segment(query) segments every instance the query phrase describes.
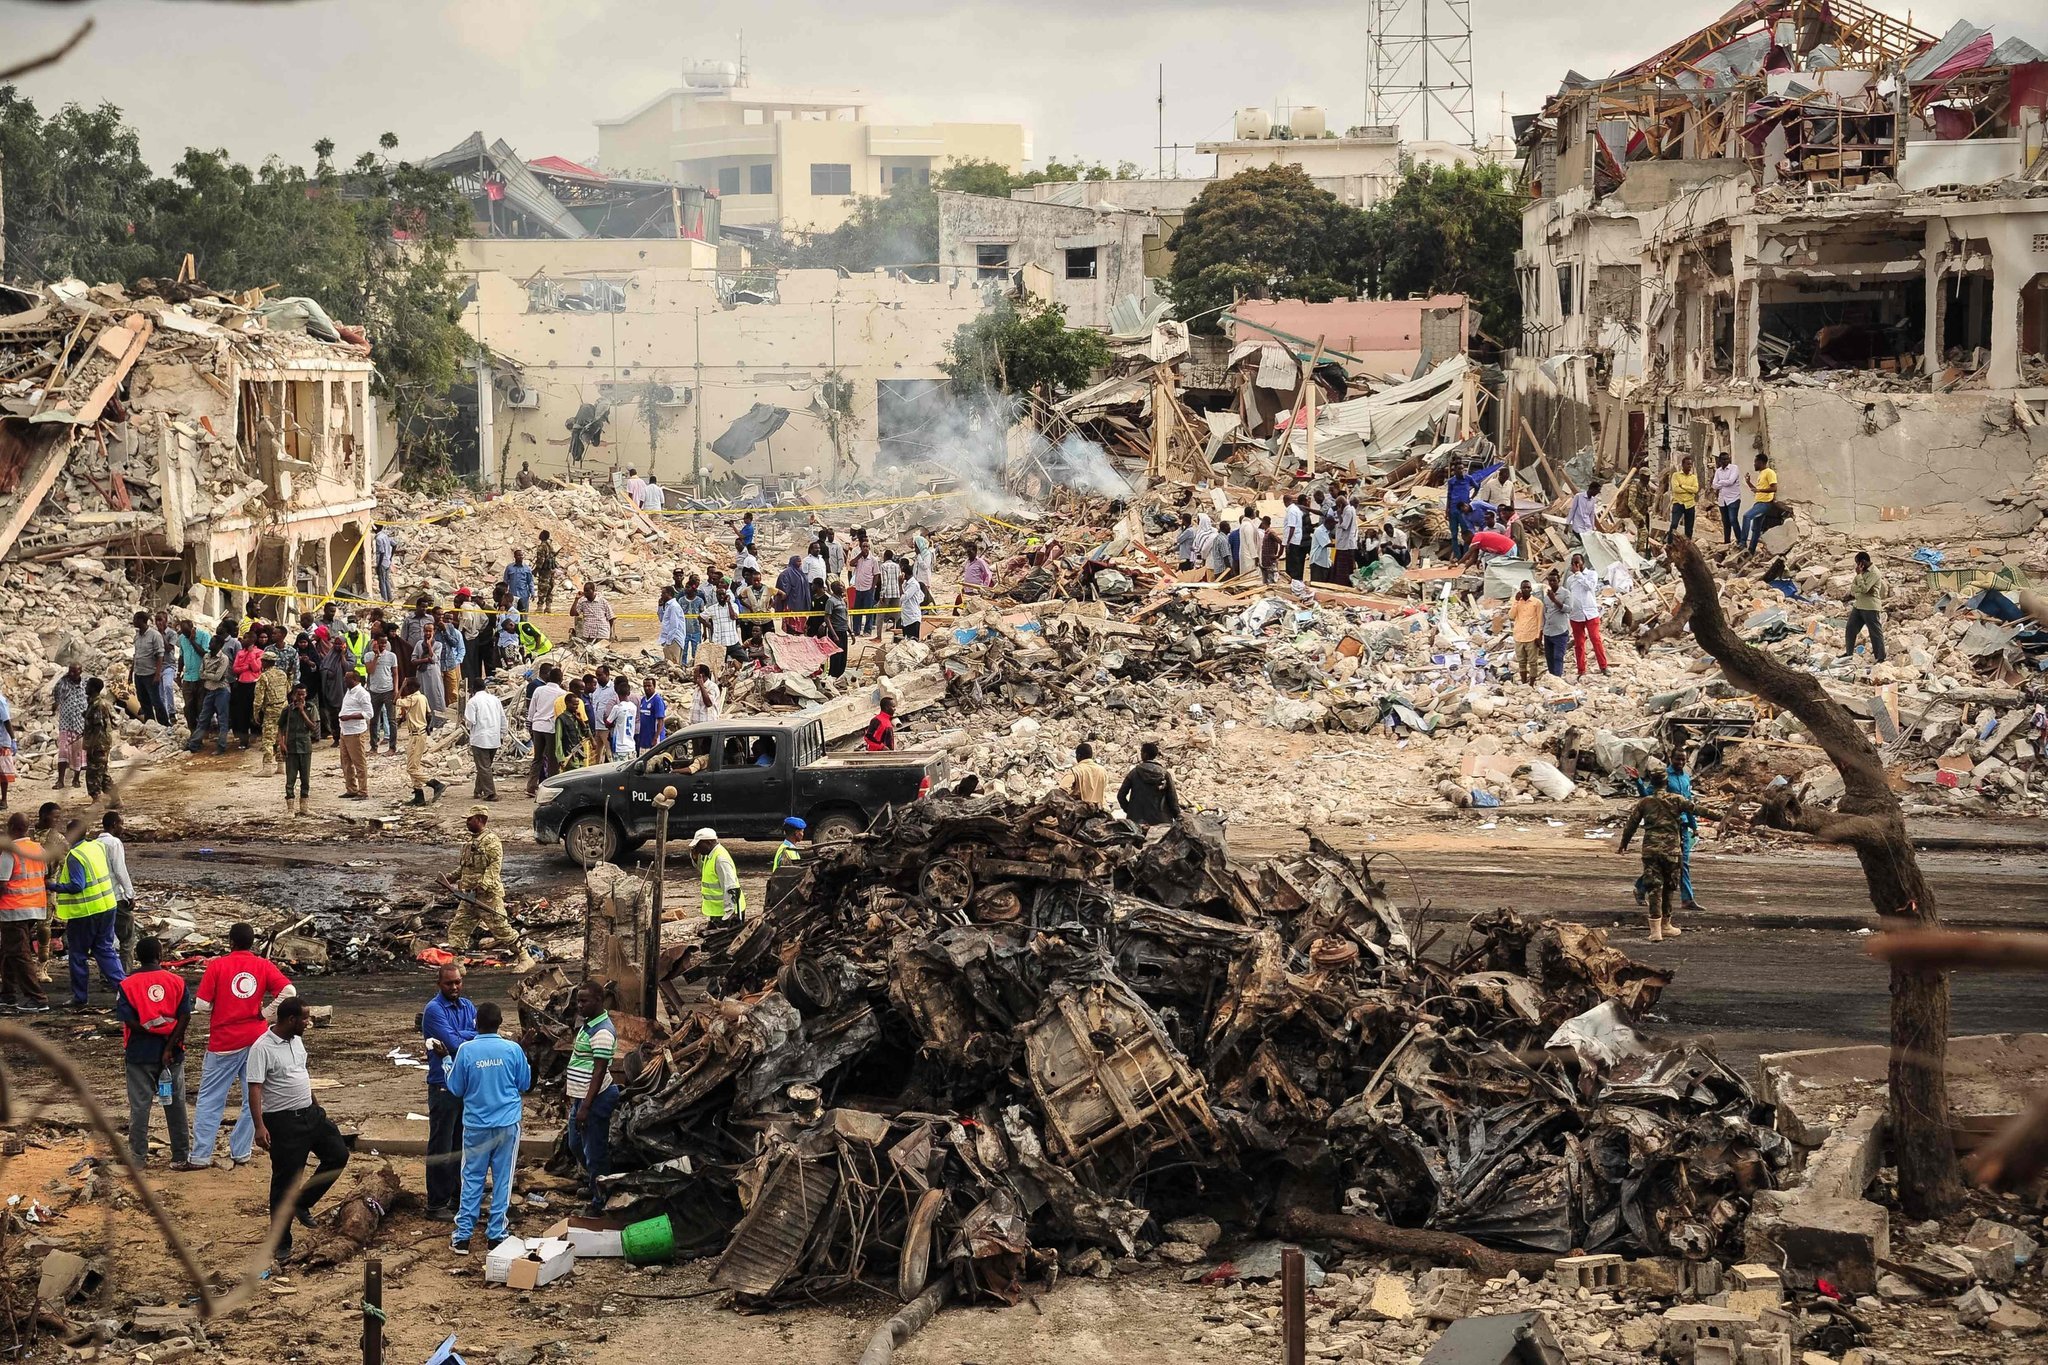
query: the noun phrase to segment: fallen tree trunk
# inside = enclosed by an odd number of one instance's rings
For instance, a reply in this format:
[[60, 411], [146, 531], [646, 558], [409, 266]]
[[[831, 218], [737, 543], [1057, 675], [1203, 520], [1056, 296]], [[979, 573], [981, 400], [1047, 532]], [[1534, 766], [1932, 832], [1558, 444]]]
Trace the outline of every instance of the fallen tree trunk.
[[1557, 1258], [1546, 1255], [1497, 1251], [1462, 1235], [1434, 1230], [1401, 1228], [1367, 1216], [1316, 1212], [1298, 1205], [1281, 1209], [1271, 1220], [1274, 1233], [1290, 1239], [1339, 1241], [1376, 1251], [1425, 1257], [1436, 1262], [1470, 1268], [1489, 1277], [1501, 1277], [1512, 1271], [1534, 1279], [1548, 1271]]
[[[1814, 675], [1793, 668], [1742, 640], [1727, 623], [1713, 572], [1690, 537], [1673, 537], [1670, 554], [1685, 582], [1694, 635], [1731, 683], [1796, 716], [1831, 760], [1845, 784], [1837, 813], [1806, 805], [1797, 793], [1781, 792], [1766, 800], [1759, 822], [1850, 846], [1857, 855], [1875, 908], [1886, 928], [1931, 930], [1939, 928], [1937, 904], [1906, 833], [1901, 807], [1887, 780], [1881, 756], [1850, 713], [1827, 695]], [[1890, 1129], [1897, 1162], [1901, 1205], [1915, 1219], [1943, 1217], [1961, 1205], [1962, 1189], [1949, 1124], [1945, 1064], [1950, 1012], [1948, 979], [1943, 972], [1900, 959], [1891, 965]]]

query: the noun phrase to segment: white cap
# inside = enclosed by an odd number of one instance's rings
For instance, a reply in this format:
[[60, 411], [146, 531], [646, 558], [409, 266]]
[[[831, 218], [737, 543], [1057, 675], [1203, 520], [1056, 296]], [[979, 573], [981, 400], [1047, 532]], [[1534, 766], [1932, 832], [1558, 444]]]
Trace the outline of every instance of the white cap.
[[692, 838], [692, 844], [707, 842], [717, 842], [718, 837], [713, 829], [709, 827], [698, 828]]

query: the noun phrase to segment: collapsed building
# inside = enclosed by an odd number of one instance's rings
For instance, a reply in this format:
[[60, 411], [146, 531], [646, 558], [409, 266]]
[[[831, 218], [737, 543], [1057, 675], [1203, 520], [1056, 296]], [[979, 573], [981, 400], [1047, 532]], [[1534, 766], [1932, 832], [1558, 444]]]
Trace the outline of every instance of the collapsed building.
[[[9, 561], [8, 587], [82, 563], [122, 566], [133, 588], [121, 608], [181, 601], [200, 617], [223, 609], [222, 582], [319, 595], [368, 578], [367, 544], [378, 504], [371, 481], [378, 462], [378, 423], [369, 346], [360, 330], [334, 323], [313, 300], [222, 295], [191, 284], [167, 284], [149, 295], [68, 280], [33, 291], [0, 287], [0, 556]], [[18, 625], [62, 606], [44, 594], [11, 615]]]
[[1866, 534], [1910, 518], [1918, 535], [2026, 532], [2040, 510], [2019, 492], [2048, 448], [2048, 178], [2043, 146], [2048, 57], [2025, 42], [1960, 23], [1940, 38], [1858, 3], [1752, 0], [1646, 61], [1601, 81], [1570, 74], [1539, 116], [1518, 120], [1530, 193], [1518, 262], [1525, 321], [1508, 400], [1551, 454], [1593, 449], [1610, 472], [1643, 464], [1655, 486], [1686, 452], [1705, 465], [1725, 450], [1743, 467], [1761, 450], [1777, 463], [1785, 496], [1815, 523]]

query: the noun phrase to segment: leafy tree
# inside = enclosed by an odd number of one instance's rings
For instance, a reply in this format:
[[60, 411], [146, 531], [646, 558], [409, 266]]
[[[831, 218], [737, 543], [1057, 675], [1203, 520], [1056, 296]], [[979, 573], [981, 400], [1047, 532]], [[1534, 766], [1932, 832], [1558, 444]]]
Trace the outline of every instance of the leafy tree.
[[227, 292], [257, 288], [313, 298], [338, 320], [362, 327], [371, 341], [377, 394], [394, 405], [402, 460], [414, 465], [437, 448], [427, 437], [431, 423], [447, 411], [447, 394], [470, 343], [458, 326], [460, 279], [450, 274], [456, 240], [469, 227], [469, 208], [447, 177], [391, 158], [398, 139], [389, 133], [345, 170], [335, 167], [331, 140], [317, 143], [311, 170], [273, 158], [252, 169], [219, 150], [188, 149], [167, 177], [154, 177], [141, 158], [136, 135], [112, 104], [88, 111], [72, 104], [45, 118], [10, 87], [0, 87], [0, 175], [4, 175], [8, 278], [28, 283], [71, 275], [92, 282], [174, 278], [189, 253], [201, 280]]
[[1012, 190], [1047, 182], [1130, 180], [1139, 178], [1138, 166], [1131, 161], [1120, 161], [1114, 170], [1100, 163], [1048, 161], [1042, 170], [1012, 172], [999, 163], [979, 158], [954, 159], [934, 177], [933, 188], [999, 198], [1010, 197]]
[[1352, 295], [1363, 280], [1364, 215], [1315, 185], [1300, 167], [1252, 168], [1211, 185], [1191, 204], [1167, 245], [1175, 253], [1168, 284], [1177, 315], [1202, 332], [1218, 331], [1216, 312], [1239, 297], [1325, 300]]
[[0, 277], [23, 284], [72, 276], [91, 282], [128, 279], [149, 261], [152, 252], [143, 237], [150, 211], [151, 177], [134, 130], [122, 123], [119, 110], [107, 103], [89, 110], [72, 103], [46, 118], [12, 86], [0, 86], [0, 182], [4, 182], [4, 262], [0, 262]]
[[835, 268], [856, 273], [885, 268], [932, 267], [938, 259], [938, 203], [931, 187], [906, 180], [895, 183], [885, 196], [857, 196], [848, 219], [834, 230], [795, 241], [778, 236], [755, 252], [756, 263], [787, 268]]
[[960, 395], [971, 398], [994, 393], [1025, 392], [1043, 387], [1053, 391], [1072, 390], [1086, 385], [1095, 371], [1107, 365], [1112, 357], [1106, 339], [1095, 330], [1068, 328], [1061, 305], [1028, 302], [1022, 307], [1006, 298], [957, 330], [943, 366]]
[[1365, 213], [1365, 262], [1372, 293], [1390, 298], [1433, 293], [1459, 293], [1471, 298], [1481, 330], [1506, 345], [1519, 336], [1521, 301], [1512, 258], [1521, 241], [1520, 204], [1503, 166], [1409, 166], [1395, 192]]

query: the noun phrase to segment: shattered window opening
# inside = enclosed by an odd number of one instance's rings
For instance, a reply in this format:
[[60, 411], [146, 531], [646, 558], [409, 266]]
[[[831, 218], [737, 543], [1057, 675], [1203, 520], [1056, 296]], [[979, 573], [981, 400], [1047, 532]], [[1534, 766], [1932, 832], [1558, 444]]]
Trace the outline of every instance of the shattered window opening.
[[1098, 262], [1100, 247], [1069, 248], [1065, 250], [1065, 278], [1072, 280], [1092, 280], [1097, 278]]

